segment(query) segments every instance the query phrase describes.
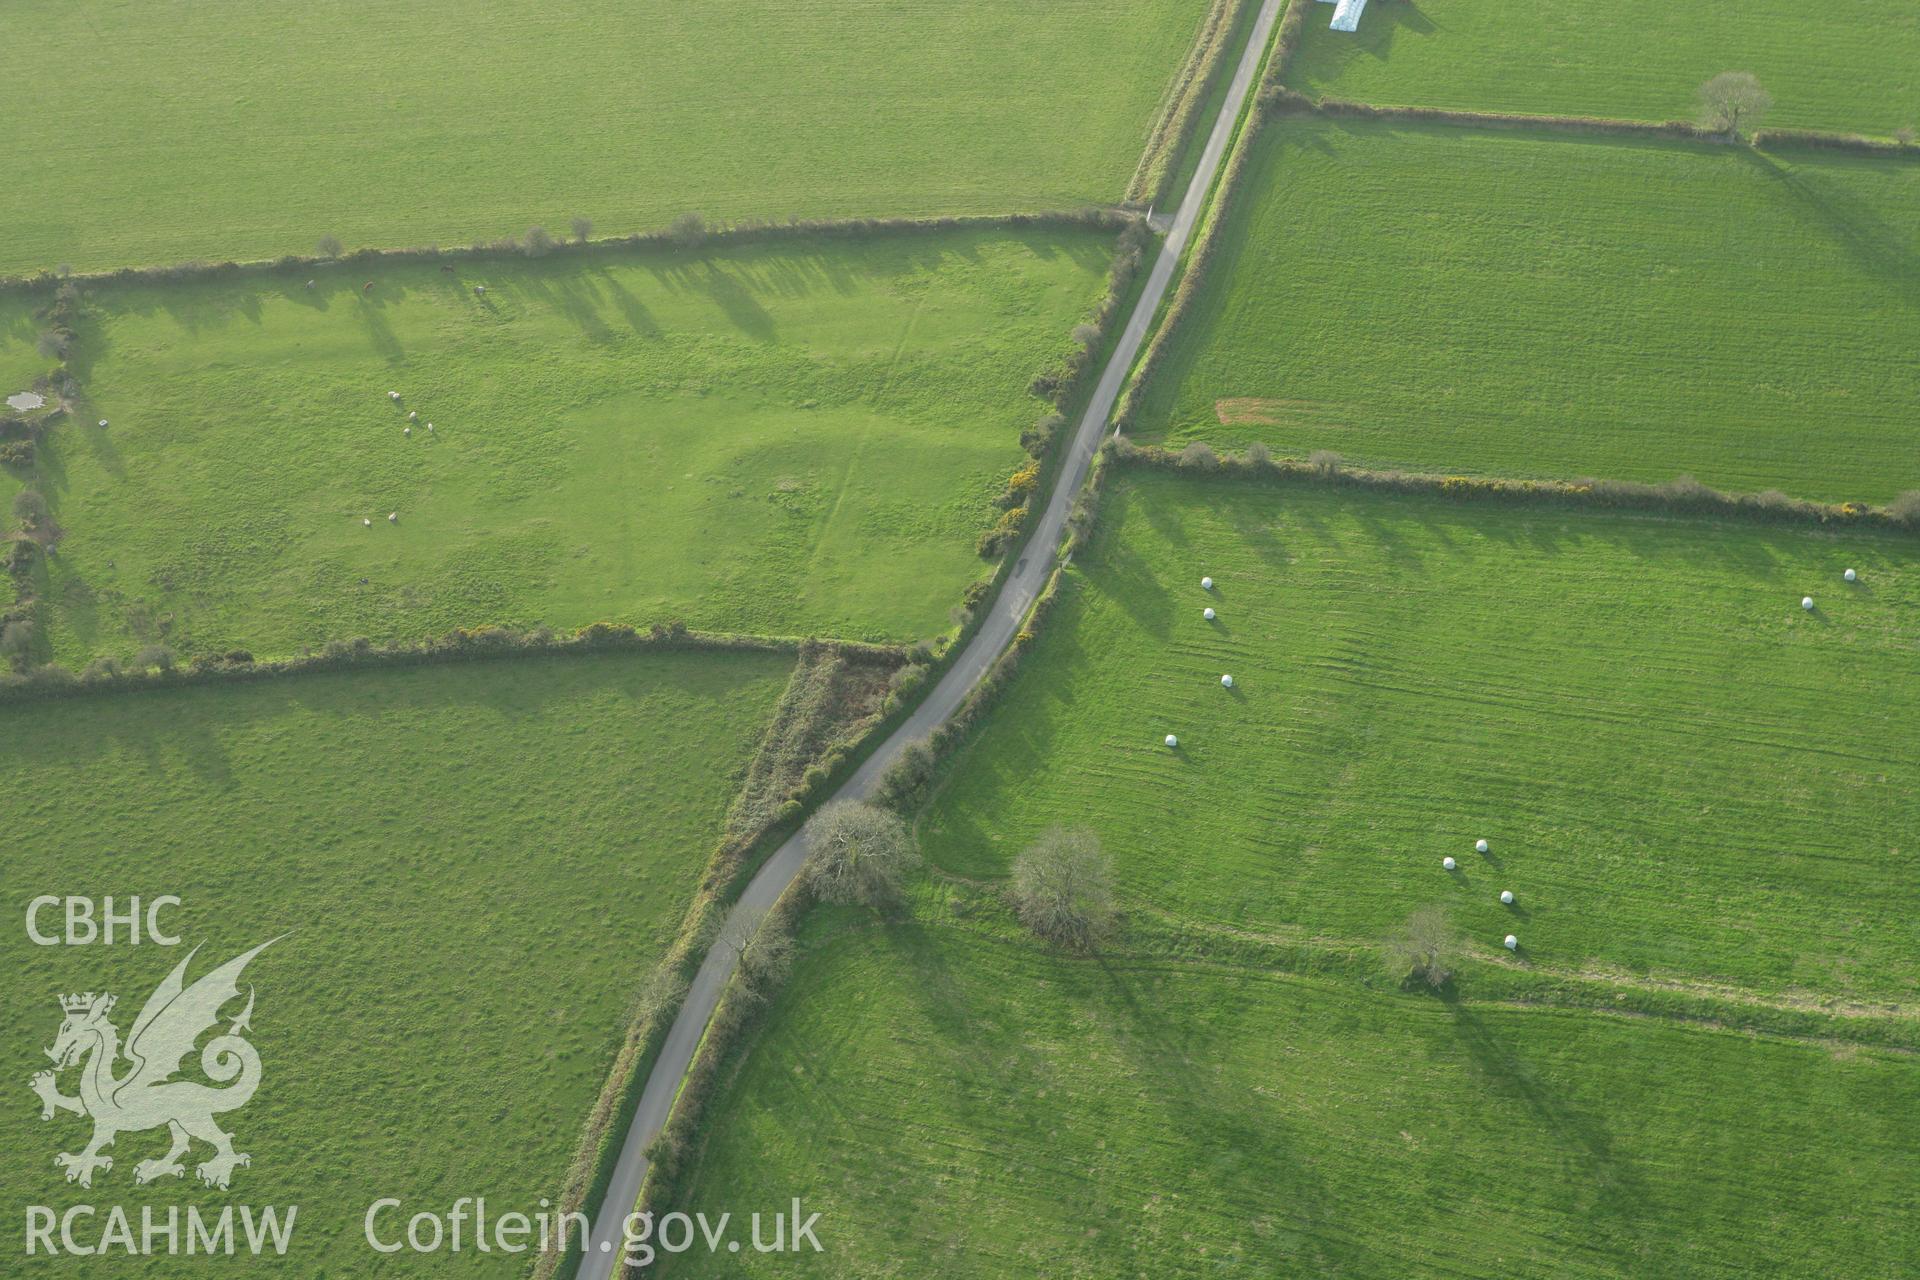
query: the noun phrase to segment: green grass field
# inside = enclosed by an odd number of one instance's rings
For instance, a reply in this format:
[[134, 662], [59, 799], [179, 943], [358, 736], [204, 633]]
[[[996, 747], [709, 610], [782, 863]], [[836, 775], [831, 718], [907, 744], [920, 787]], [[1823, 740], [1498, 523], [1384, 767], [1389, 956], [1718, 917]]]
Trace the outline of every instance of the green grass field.
[[1789, 161], [1751, 151], [1617, 139], [1309, 120], [1275, 122], [1260, 134], [1205, 283], [1141, 402], [1141, 434], [1233, 444], [1258, 437], [1287, 455], [1329, 448], [1358, 463], [1434, 471], [1665, 480], [1686, 471], [1715, 486], [1833, 500], [1883, 500], [1920, 485], [1911, 421], [1920, 375], [1908, 354], [1920, 340], [1920, 164], [1800, 153]]
[[733, 1086], [716, 1097], [705, 1158], [679, 1208], [769, 1210], [798, 1193], [818, 1213], [822, 1254], [686, 1256], [661, 1269], [668, 1276], [1314, 1276], [1605, 1277], [1898, 1274], [1914, 1254], [1920, 1166], [1909, 1137], [1920, 1102], [1920, 1072], [1911, 1056], [1709, 1031], [1648, 1019], [1381, 994], [1259, 970], [1112, 952], [1094, 961], [1065, 959], [926, 911], [883, 930], [816, 915], [805, 934], [810, 947]]
[[10, 6], [0, 79], [15, 86], [0, 125], [9, 178], [0, 189], [0, 273], [72, 263], [77, 269], [310, 252], [329, 233], [352, 247], [467, 243], [590, 217], [605, 234], [659, 228], [689, 210], [720, 220], [995, 213], [1111, 202], [1121, 197], [1164, 97], [1202, 22], [1204, 0], [1057, 0], [1040, 12], [1015, 0], [952, 4], [825, 0], [799, 6], [749, 0], [703, 5], [576, 0], [557, 6], [510, 0], [480, 10], [449, 0], [394, 6], [359, 0], [325, 0], [271, 13], [231, 0], [74, 5], [25, 0]]
[[[541, 1196], [554, 1196], [622, 1036], [630, 1003], [681, 921], [741, 774], [792, 668], [787, 655], [707, 653], [536, 659], [322, 676], [86, 698], [9, 708], [0, 750], [10, 800], [0, 869], [13, 922], [0, 945], [10, 977], [0, 1001], [0, 1029], [18, 1050], [11, 1103], [0, 1111], [0, 1190], [12, 1205], [116, 1204], [143, 1205], [298, 1204], [295, 1246], [283, 1266], [340, 1279], [393, 1272], [361, 1239], [361, 1215], [382, 1194], [442, 1212], [462, 1193], [532, 1212]], [[204, 944], [193, 975], [285, 932], [247, 971], [258, 992], [253, 1039], [265, 1066], [258, 1097], [227, 1121], [254, 1164], [238, 1171], [230, 1194], [164, 1182], [136, 1189], [133, 1164], [164, 1149], [165, 1134], [125, 1134], [90, 1192], [64, 1184], [52, 1156], [85, 1143], [85, 1121], [67, 1114], [43, 1124], [25, 1084], [61, 1022], [55, 997], [71, 990], [113, 990], [124, 1036], [145, 998], [191, 945]], [[29, 898], [41, 894], [181, 896], [168, 917], [186, 945], [40, 948], [21, 928]], [[197, 1275], [205, 1260], [114, 1260], [128, 1275]], [[457, 1257], [464, 1274], [523, 1275], [527, 1259]]]
[[1058, 606], [997, 712], [956, 758], [946, 787], [921, 820], [925, 846], [937, 866], [965, 877], [1002, 877], [1019, 849], [1050, 824], [1091, 825], [1115, 860], [1121, 896], [1132, 910], [1280, 939], [1378, 940], [1430, 903], [1448, 907], [1472, 950], [1492, 958], [1512, 931], [1535, 970], [1730, 985], [1790, 1000], [1892, 1000], [1912, 1007], [1920, 990], [1920, 747], [1920, 660], [1912, 622], [1920, 602], [1920, 549], [1911, 537], [1487, 504], [1296, 485], [1280, 488], [1126, 472], [1117, 477], [1092, 547], [1077, 558]]
[[745, 247], [708, 254], [607, 252], [586, 258], [376, 268], [363, 295], [364, 269], [323, 271], [311, 292], [299, 276], [91, 291], [76, 364], [89, 399], [45, 449], [49, 500], [64, 531], [46, 595], [53, 656], [71, 666], [161, 640], [184, 653], [241, 647], [276, 655], [344, 636], [405, 639], [464, 625], [667, 621], [741, 632], [911, 640], [941, 631], [966, 584], [986, 571], [974, 548], [1009, 474], [1025, 460], [1018, 436], [1047, 407], [1026, 390], [1033, 375], [1064, 357], [1072, 328], [1104, 293], [1112, 246], [1103, 234], [1048, 230], [904, 235]]
[[1659, 120], [1696, 118], [1698, 86], [1723, 70], [1753, 71], [1775, 99], [1769, 124], [1886, 135], [1904, 126], [1920, 127], [1920, 12], [1900, 0], [1858, 0], [1838, 8], [1820, 8], [1788, 0], [1701, 0], [1685, 5], [1635, 0], [1601, 6], [1558, 0], [1514, 9], [1459, 0], [1400, 0], [1371, 6], [1352, 35], [1327, 30], [1331, 7], [1313, 9], [1289, 81], [1302, 91], [1382, 104]]

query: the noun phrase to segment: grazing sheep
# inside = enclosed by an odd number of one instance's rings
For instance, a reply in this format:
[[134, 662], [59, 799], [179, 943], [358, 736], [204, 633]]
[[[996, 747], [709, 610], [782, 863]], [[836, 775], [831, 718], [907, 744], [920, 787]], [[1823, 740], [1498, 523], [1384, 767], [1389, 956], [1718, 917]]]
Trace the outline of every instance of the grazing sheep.
[[397, 512], [391, 512], [387, 518], [390, 523], [397, 523]]
[[371, 527], [371, 518], [363, 518], [363, 527]]
[[401, 398], [401, 394], [396, 390], [390, 390], [388, 394], [390, 401], [398, 402]]
[[407, 436], [410, 437], [411, 433], [411, 426], [403, 427], [403, 436]]

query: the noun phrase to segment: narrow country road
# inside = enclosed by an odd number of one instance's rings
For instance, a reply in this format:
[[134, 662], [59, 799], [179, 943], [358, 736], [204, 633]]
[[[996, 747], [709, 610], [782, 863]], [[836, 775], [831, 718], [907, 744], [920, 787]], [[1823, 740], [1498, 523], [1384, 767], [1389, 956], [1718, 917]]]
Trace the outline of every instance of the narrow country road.
[[[927, 737], [951, 716], [1007, 647], [1050, 574], [1073, 502], [1084, 484], [1106, 424], [1206, 202], [1285, 0], [1264, 0], [1227, 95], [1142, 292], [1077, 426], [1047, 505], [1021, 559], [1000, 590], [972, 640], [916, 711], [873, 753], [832, 798], [864, 800], [906, 747]], [[664, 1125], [681, 1082], [736, 963], [730, 947], [714, 945], [699, 968], [648, 1077], [603, 1202], [593, 1216], [593, 1231], [578, 1273], [581, 1280], [610, 1280], [620, 1266], [623, 1224], [634, 1205], [648, 1166], [644, 1152]], [[799, 871], [805, 854], [799, 835], [788, 839], [752, 878], [732, 914], [769, 909]]]

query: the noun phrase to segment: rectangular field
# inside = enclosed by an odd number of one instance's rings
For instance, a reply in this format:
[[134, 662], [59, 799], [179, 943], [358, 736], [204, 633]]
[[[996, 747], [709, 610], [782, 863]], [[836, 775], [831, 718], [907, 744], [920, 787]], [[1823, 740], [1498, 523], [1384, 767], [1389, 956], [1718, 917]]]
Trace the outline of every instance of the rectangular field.
[[1026, 460], [1018, 437], [1046, 407], [1027, 384], [1068, 352], [1071, 330], [1103, 294], [1112, 245], [1103, 232], [1031, 229], [810, 240], [697, 252], [638, 252], [353, 268], [249, 275], [214, 282], [89, 288], [76, 365], [87, 397], [46, 448], [47, 499], [62, 530], [45, 589], [51, 657], [72, 666], [160, 642], [183, 654], [241, 648], [276, 655], [354, 635], [393, 641], [486, 623], [574, 627], [602, 619], [771, 634], [912, 640], [941, 631], [966, 585], [986, 571], [975, 550], [1009, 474]]
[[1832, 500], [1882, 501], [1920, 485], [1912, 406], [1920, 400], [1920, 368], [1909, 356], [1920, 340], [1920, 163], [1877, 159], [1541, 133], [1310, 120], [1274, 121], [1258, 137], [1215, 258], [1161, 368], [1145, 389], [1137, 427], [1144, 436], [1232, 443], [1260, 438], [1289, 456], [1327, 448], [1360, 463], [1431, 471], [1663, 481], [1685, 472], [1718, 487]]
[[801, 1192], [825, 1251], [772, 1256], [689, 1253], [660, 1268], [667, 1277], [882, 1275], [908, 1257], [915, 1277], [1187, 1276], [1730, 1277], [1764, 1274], [1872, 1277], [1899, 1273], [1913, 1253], [1920, 1175], [1910, 1124], [1920, 1105], [1920, 1070], [1910, 1055], [1741, 1035], [1599, 1013], [1389, 995], [1252, 969], [1109, 953], [1078, 961], [943, 918], [937, 908], [893, 925], [815, 920], [803, 958], [733, 1086], [716, 1094], [704, 1156], [680, 1209], [770, 1209]]
[[1907, 536], [1512, 505], [1311, 485], [1195, 481], [1158, 472], [1121, 471], [1045, 629], [995, 713], [955, 759], [947, 785], [920, 821], [929, 857], [958, 876], [997, 879], [1033, 837], [1053, 824], [1091, 826], [1114, 859], [1128, 909], [1264, 936], [1365, 945], [1389, 936], [1416, 908], [1444, 906], [1476, 954], [1504, 959], [1503, 935], [1518, 935], [1521, 963], [1539, 972], [1607, 974], [1635, 983], [1728, 985], [1784, 1000], [1892, 1002], [1913, 1010], [1920, 999], [1920, 680], [1920, 540]]
[[1699, 86], [1723, 70], [1753, 72], [1775, 99], [1767, 124], [1887, 135], [1902, 127], [1920, 127], [1920, 10], [1902, 0], [1856, 0], [1824, 8], [1792, 0], [1625, 0], [1605, 5], [1555, 0], [1514, 7], [1464, 0], [1395, 0], [1370, 6], [1355, 34], [1328, 31], [1328, 8], [1314, 7], [1289, 80], [1304, 92], [1388, 105], [1659, 120], [1694, 119]]
[[[363, 1214], [382, 1195], [442, 1213], [456, 1196], [478, 1194], [527, 1212], [558, 1192], [583, 1124], [610, 1068], [640, 984], [681, 922], [740, 778], [792, 669], [791, 655], [734, 652], [615, 655], [469, 663], [105, 695], [8, 708], [0, 755], [10, 800], [0, 868], [11, 925], [0, 940], [8, 981], [0, 999], [0, 1030], [18, 1050], [10, 1105], [0, 1109], [0, 1194], [11, 1206], [93, 1204], [124, 1204], [138, 1227], [140, 1205], [299, 1205], [289, 1272], [349, 1279], [392, 1272], [361, 1236]], [[258, 993], [251, 1038], [264, 1064], [257, 1098], [223, 1121], [252, 1160], [224, 1194], [187, 1179], [136, 1187], [134, 1165], [165, 1150], [165, 1133], [123, 1133], [90, 1191], [65, 1184], [51, 1157], [85, 1144], [85, 1121], [62, 1113], [44, 1124], [25, 1084], [60, 1025], [60, 994], [112, 990], [123, 1037], [147, 997], [191, 946], [202, 945], [190, 978], [283, 933], [246, 973]], [[163, 917], [183, 946], [31, 946], [22, 927], [29, 899], [42, 894], [183, 899]], [[458, 1256], [472, 1274], [524, 1276], [527, 1258]], [[138, 1274], [179, 1276], [201, 1265], [160, 1257]]]
[[718, 220], [1003, 213], [1118, 201], [1206, 11], [1205, 0], [1053, 0], [1040, 10], [1019, 0], [815, 0], [803, 5], [746, 0], [690, 5], [653, 0], [499, 0], [480, 8], [454, 0], [316, 0], [293, 11], [226, 0], [122, 0], [78, 6], [53, 0], [14, 0], [0, 22], [0, 81], [11, 86], [0, 128], [9, 173], [0, 187], [0, 275], [70, 264], [79, 270], [312, 252], [320, 236], [337, 235], [350, 249], [491, 240], [539, 224], [562, 236], [575, 216], [591, 218], [603, 234], [655, 229], [690, 211]]

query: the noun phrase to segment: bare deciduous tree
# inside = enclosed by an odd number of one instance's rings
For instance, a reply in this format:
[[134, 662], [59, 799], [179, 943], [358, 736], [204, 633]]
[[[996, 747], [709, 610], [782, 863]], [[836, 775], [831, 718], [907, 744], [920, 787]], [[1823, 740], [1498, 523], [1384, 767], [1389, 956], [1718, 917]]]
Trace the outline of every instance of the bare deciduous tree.
[[899, 899], [904, 878], [919, 857], [911, 836], [901, 819], [887, 810], [855, 801], [837, 801], [822, 808], [806, 826], [808, 884], [822, 901], [844, 904], [855, 903], [875, 907], [888, 906]]
[[1443, 908], [1432, 906], [1415, 910], [1387, 945], [1388, 960], [1395, 974], [1405, 985], [1422, 981], [1434, 989], [1443, 988], [1452, 977], [1457, 947], [1453, 930]]
[[1758, 124], [1772, 103], [1771, 97], [1751, 72], [1728, 71], [1717, 75], [1703, 84], [1699, 91], [1703, 123], [1708, 127], [1735, 137]]
[[677, 243], [689, 247], [698, 245], [706, 238], [707, 228], [704, 219], [697, 213], [689, 212], [681, 215], [674, 220], [670, 228], [670, 234]]
[[1221, 465], [1219, 457], [1210, 445], [1204, 441], [1196, 440], [1191, 442], [1181, 451], [1180, 460], [1183, 465], [1208, 470], [1216, 470]]
[[594, 227], [592, 220], [582, 216], [576, 216], [571, 221], [571, 228], [576, 241], [583, 244], [590, 238]]
[[326, 258], [337, 258], [343, 252], [344, 246], [337, 236], [327, 235], [320, 238], [316, 246], [317, 251], [320, 256]]
[[1023, 923], [1037, 935], [1064, 947], [1089, 948], [1111, 928], [1115, 916], [1111, 866], [1094, 832], [1083, 829], [1053, 828], [1020, 854], [1013, 867], [1012, 890], [1016, 912]]
[[792, 965], [792, 940], [784, 931], [768, 925], [768, 913], [764, 908], [740, 911], [730, 917], [722, 929], [720, 941], [736, 956], [738, 975], [746, 990], [757, 996], [765, 995], [782, 981]]

